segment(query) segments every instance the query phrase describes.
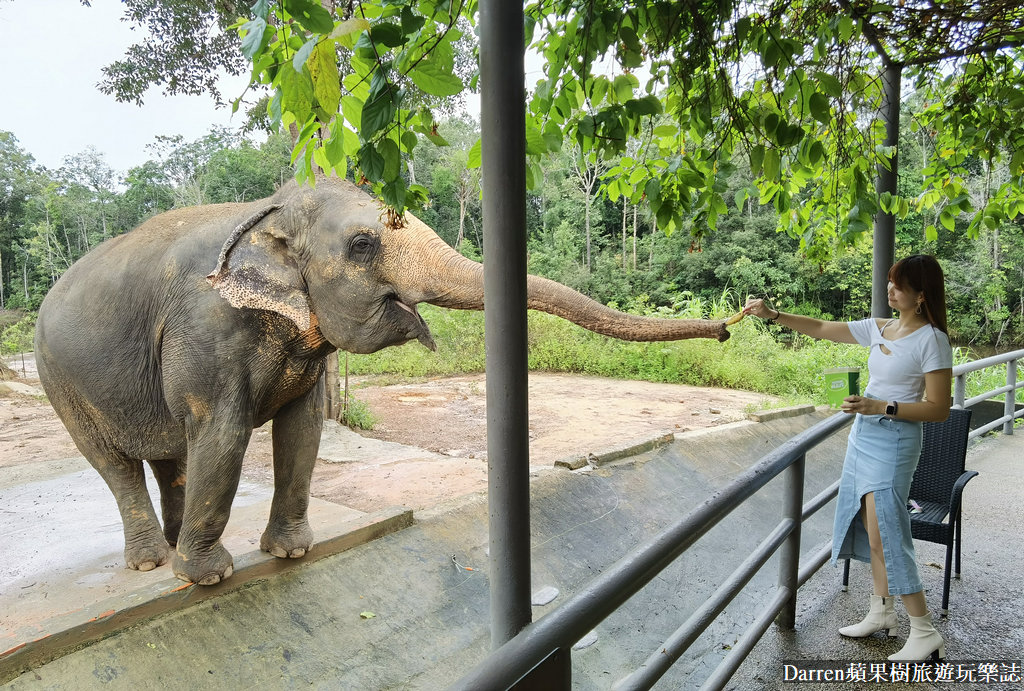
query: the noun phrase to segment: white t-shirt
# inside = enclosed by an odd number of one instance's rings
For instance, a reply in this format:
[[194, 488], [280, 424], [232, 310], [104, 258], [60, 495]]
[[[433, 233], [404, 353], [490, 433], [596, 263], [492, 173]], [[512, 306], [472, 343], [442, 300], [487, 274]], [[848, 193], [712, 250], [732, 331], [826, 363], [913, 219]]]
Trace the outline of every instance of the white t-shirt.
[[[952, 367], [952, 349], [947, 335], [928, 323], [907, 336], [894, 340], [883, 337], [874, 317], [848, 323], [850, 332], [859, 344], [871, 348], [868, 359], [869, 381], [863, 394], [886, 401], [917, 402], [923, 399], [925, 391], [925, 373]], [[882, 349], [883, 345], [891, 354], [886, 354]]]

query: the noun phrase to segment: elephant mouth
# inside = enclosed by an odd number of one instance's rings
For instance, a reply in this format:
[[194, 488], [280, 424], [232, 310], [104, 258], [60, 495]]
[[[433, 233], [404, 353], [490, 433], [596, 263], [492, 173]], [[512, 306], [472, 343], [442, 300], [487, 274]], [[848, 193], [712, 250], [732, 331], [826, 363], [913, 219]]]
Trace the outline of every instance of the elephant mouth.
[[407, 326], [406, 335], [408, 339], [415, 338], [426, 347], [432, 351], [436, 351], [436, 344], [428, 326], [414, 306], [405, 303], [395, 295], [391, 295], [389, 301], [390, 303], [401, 311], [406, 313], [405, 318], [399, 320], [403, 326]]

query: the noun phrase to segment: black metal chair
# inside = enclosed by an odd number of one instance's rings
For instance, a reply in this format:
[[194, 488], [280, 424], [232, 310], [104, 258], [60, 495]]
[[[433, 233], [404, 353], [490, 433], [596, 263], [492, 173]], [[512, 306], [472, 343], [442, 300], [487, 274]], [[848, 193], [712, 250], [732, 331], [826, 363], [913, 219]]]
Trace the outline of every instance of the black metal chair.
[[[952, 409], [947, 420], [940, 423], [924, 423], [922, 453], [912, 481], [909, 498], [920, 506], [920, 512], [911, 512], [912, 535], [916, 539], [946, 545], [943, 591], [941, 614], [947, 616], [951, 570], [955, 550], [955, 578], [960, 579], [961, 563], [961, 500], [964, 487], [978, 472], [965, 470], [966, 453], [970, 428], [971, 410]], [[849, 559], [844, 566], [843, 587], [847, 587], [849, 575]]]

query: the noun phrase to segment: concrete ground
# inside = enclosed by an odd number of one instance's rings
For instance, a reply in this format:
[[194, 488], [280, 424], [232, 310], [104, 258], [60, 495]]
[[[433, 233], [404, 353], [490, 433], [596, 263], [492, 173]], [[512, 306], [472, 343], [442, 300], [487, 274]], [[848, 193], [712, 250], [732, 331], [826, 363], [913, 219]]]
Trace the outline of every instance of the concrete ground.
[[[235, 575], [220, 587], [182, 589], [165, 575], [119, 573], [131, 583], [121, 591], [107, 592], [120, 544], [120, 527], [114, 511], [106, 558], [93, 563], [78, 554], [70, 572], [54, 575], [0, 571], [0, 617], [15, 616], [16, 634], [0, 641], [0, 689], [132, 688], [152, 684], [167, 689], [297, 688], [354, 689], [437, 689], [447, 687], [482, 659], [489, 649], [487, 497], [474, 495], [417, 516], [411, 526], [404, 514], [325, 518], [313, 529], [346, 550], [316, 547], [317, 560], [282, 561], [245, 551], [244, 540], [257, 539], [261, 527], [239, 528]], [[739, 423], [703, 433], [682, 435], [667, 445], [595, 468], [542, 471], [532, 482], [531, 532], [535, 618], [543, 616], [633, 547], [655, 535], [782, 441], [831, 414], [823, 411], [759, 423]], [[1020, 660], [1024, 642], [1020, 613], [1024, 598], [1017, 561], [1024, 525], [1020, 500], [1024, 490], [1024, 434], [986, 439], [970, 448], [968, 466], [981, 472], [965, 492], [963, 580], [953, 582], [949, 619], [937, 620], [952, 660]], [[573, 657], [573, 689], [608, 689], [651, 654], [716, 587], [779, 518], [781, 486], [774, 480], [598, 627]], [[839, 572], [826, 564], [799, 592], [795, 631], [771, 627], [728, 685], [735, 689], [781, 689], [785, 659], [879, 661], [902, 645], [906, 624], [897, 639], [845, 640], [835, 629], [860, 618], [869, 590], [866, 566], [853, 565], [850, 592], [841, 592]], [[656, 688], [695, 689], [734, 645], [776, 583], [773, 560], [687, 652]], [[63, 537], [46, 538], [62, 548], [83, 538], [81, 512], [54, 512], [52, 502], [69, 482], [56, 468], [53, 476], [0, 482], [0, 507], [14, 494], [26, 510], [38, 505], [32, 525], [62, 523]], [[812, 496], [839, 477], [845, 431], [808, 454], [807, 497]], [[916, 543], [929, 602], [937, 609], [941, 591], [942, 547]], [[832, 512], [826, 508], [804, 526], [804, 553], [809, 554], [830, 538]], [[4, 544], [2, 555], [28, 553], [35, 534], [13, 552]], [[66, 610], [89, 593], [100, 593], [75, 613]], [[47, 611], [45, 601], [63, 596], [69, 601]], [[362, 521], [352, 531], [338, 526], [348, 520]]]

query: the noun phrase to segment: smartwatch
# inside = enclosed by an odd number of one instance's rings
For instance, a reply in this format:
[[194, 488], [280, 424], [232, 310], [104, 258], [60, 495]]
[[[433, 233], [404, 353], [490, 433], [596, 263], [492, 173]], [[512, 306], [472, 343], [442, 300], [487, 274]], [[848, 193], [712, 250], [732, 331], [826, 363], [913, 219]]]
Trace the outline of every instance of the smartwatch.
[[894, 401], [889, 401], [891, 402], [887, 402], [885, 409], [885, 416], [892, 418], [895, 418], [898, 412], [898, 402]]

